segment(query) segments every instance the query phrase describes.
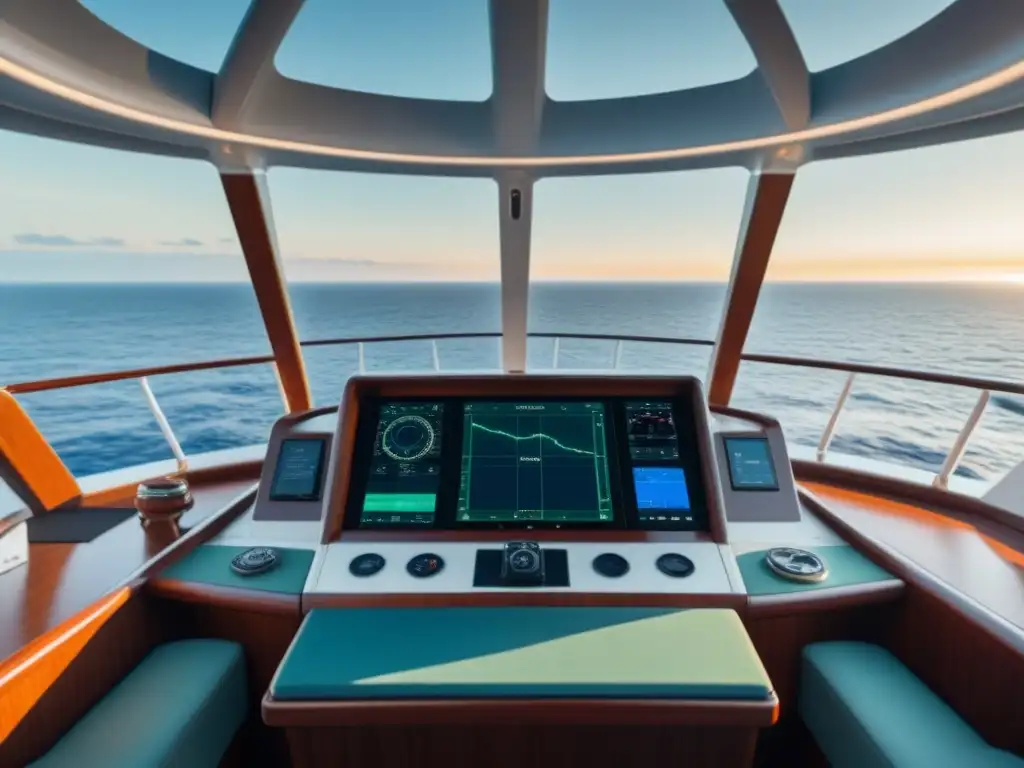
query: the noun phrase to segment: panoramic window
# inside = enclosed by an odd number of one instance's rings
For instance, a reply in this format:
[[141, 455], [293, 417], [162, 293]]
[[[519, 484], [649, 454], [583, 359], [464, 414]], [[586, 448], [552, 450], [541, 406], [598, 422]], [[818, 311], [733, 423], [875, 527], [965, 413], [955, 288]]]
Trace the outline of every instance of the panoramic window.
[[745, 77], [757, 67], [754, 56], [726, 6], [721, 0], [646, 0], [640, 3], [623, 0], [554, 0], [550, 3], [546, 65], [546, 89], [552, 99], [567, 101], [625, 97], [664, 92], [715, 84]]
[[830, 68], [867, 54], [902, 37], [920, 26], [952, 4], [953, 0], [848, 0], [844, 2], [830, 2], [825, 13], [821, 0], [779, 0], [780, 5], [789, 22], [809, 69], [814, 72]]
[[[269, 184], [280, 246], [299, 334], [303, 340], [382, 337], [430, 334], [491, 333], [493, 338], [439, 340], [436, 345], [438, 366], [443, 370], [493, 370], [499, 365], [500, 301], [498, 282], [500, 273], [497, 186], [490, 180], [326, 172], [281, 168], [270, 171]], [[314, 397], [319, 404], [337, 403], [346, 379], [360, 368], [357, 344], [306, 347], [304, 353]], [[435, 366], [434, 347], [428, 340], [366, 343], [363, 364], [367, 370], [430, 370]]]
[[[529, 332], [552, 334], [606, 334], [713, 340], [719, 323], [749, 175], [745, 169], [733, 168], [690, 172], [543, 180], [535, 187]], [[623, 369], [634, 370], [667, 368], [705, 377], [711, 346], [624, 342], [619, 363]], [[558, 366], [566, 368], [609, 368], [617, 355], [615, 341], [563, 338], [558, 340]], [[551, 368], [556, 356], [553, 338], [534, 338], [529, 347], [530, 368]]]
[[277, 53], [275, 63], [284, 76], [321, 85], [393, 96], [464, 101], [485, 101], [492, 93], [492, 76], [488, 4], [482, 0], [373, 0], [309, 0], [302, 8]]
[[[5, 174], [18, 182], [0, 187], [0, 385], [66, 376], [269, 353], [269, 346], [219, 178], [212, 166], [199, 162], [129, 153], [0, 132], [0, 154]], [[171, 457], [136, 379], [17, 396], [74, 474], [83, 475]], [[261, 442], [283, 407], [270, 365], [151, 377], [150, 385], [187, 454]]]
[[[1024, 134], [1013, 134], [929, 148], [811, 164], [798, 172], [745, 351], [845, 361], [1012, 381], [1024, 379], [1024, 362], [1019, 353], [1024, 337], [1024, 230], [1020, 226], [1019, 200], [1024, 199], [1024, 181], [1016, 170], [1024, 159]], [[936, 472], [979, 396], [975, 390], [860, 375], [840, 419], [831, 451], [896, 463]], [[845, 374], [747, 363], [741, 369], [735, 403], [780, 415], [790, 439], [808, 448], [816, 444], [845, 379]], [[959, 472], [959, 477], [994, 479], [1024, 454], [1024, 402], [996, 392]]]
[[237, 30], [244, 18], [251, 0], [180, 0], [153, 2], [141, 2], [137, 0], [79, 0], [89, 11], [108, 24], [143, 45], [167, 56], [199, 68], [215, 72], [219, 70]]

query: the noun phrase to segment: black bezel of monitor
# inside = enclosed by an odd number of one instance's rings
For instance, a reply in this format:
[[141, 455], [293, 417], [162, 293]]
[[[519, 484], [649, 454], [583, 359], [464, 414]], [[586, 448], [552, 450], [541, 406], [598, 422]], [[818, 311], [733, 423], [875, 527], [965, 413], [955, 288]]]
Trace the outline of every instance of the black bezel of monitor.
[[[322, 438], [289, 438], [282, 441], [278, 454], [269, 494], [269, 501], [319, 501], [322, 495], [326, 461], [326, 440]], [[295, 494], [281, 493], [277, 488], [284, 465], [284, 459], [289, 446], [298, 443], [318, 443], [318, 451], [313, 490], [308, 494]]]
[[[695, 422], [689, 401], [660, 397], [624, 397], [616, 400], [616, 419], [621, 428], [618, 432], [620, 437], [617, 454], [627, 458], [620, 480], [628, 518], [628, 527], [632, 529], [655, 531], [708, 531], [710, 523], [707, 510], [707, 500]], [[683, 521], [676, 523], [646, 520], [641, 520], [632, 471], [633, 467], [669, 467], [681, 467], [684, 473], [690, 504], [691, 522]], [[631, 458], [626, 421], [626, 404], [641, 401], [664, 402], [670, 405], [674, 422], [679, 456], [675, 461], [636, 461]]]
[[[778, 475], [768, 438], [760, 436], [723, 436], [724, 451], [730, 483], [732, 490], [742, 492], [772, 492], [780, 490]], [[772, 475], [772, 485], [754, 485], [737, 483], [734, 471], [732, 456], [730, 450], [730, 444], [736, 442], [759, 442], [764, 444], [769, 467]]]
[[[690, 496], [692, 521], [675, 524], [640, 519], [632, 473], [633, 466], [666, 466], [666, 463], [633, 462], [630, 456], [624, 403], [644, 399], [633, 397], [538, 396], [502, 397], [482, 395], [471, 397], [465, 396], [366, 398], [361, 402], [352, 459], [352, 470], [343, 523], [345, 530], [595, 530], [617, 529], [679, 531], [707, 531], [709, 525], [705, 490], [695, 423], [689, 403], [669, 398], [650, 398], [671, 403], [679, 448], [679, 460], [669, 465], [683, 467]], [[457, 519], [457, 512], [463, 444], [463, 417], [465, 403], [474, 402], [599, 402], [604, 405], [607, 422], [606, 435], [613, 517], [610, 521], [567, 522], [523, 521], [462, 521]], [[362, 505], [367, 489], [381, 406], [391, 404], [444, 403], [442, 422], [444, 435], [435, 511], [432, 523], [394, 523], [366, 522], [362, 521]]]

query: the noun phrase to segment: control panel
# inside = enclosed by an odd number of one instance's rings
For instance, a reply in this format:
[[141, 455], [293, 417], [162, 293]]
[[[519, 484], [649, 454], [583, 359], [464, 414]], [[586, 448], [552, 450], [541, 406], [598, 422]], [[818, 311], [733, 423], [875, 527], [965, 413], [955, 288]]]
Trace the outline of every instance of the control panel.
[[328, 595], [445, 594], [520, 592], [555, 592], [682, 595], [703, 594], [727, 595], [743, 590], [739, 577], [730, 578], [729, 550], [711, 542], [608, 542], [515, 541], [343, 542], [329, 544], [316, 580], [309, 591]]
[[709, 522], [702, 462], [713, 458], [702, 455], [691, 402], [681, 398], [605, 398], [583, 397], [533, 398], [448, 397], [424, 399], [369, 398], [362, 404], [351, 461], [351, 479], [345, 504], [344, 527], [348, 529], [424, 530], [493, 529], [615, 529], [707, 531]]

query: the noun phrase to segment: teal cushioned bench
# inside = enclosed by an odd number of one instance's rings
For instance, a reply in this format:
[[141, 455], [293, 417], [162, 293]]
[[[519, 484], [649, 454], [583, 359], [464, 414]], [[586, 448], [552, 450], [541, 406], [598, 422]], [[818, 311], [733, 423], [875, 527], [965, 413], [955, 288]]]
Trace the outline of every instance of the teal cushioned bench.
[[83, 717], [44, 757], [32, 764], [31, 768], [50, 768], [73, 766], [115, 768], [216, 768], [247, 713], [247, 685], [245, 659], [241, 645], [221, 640], [185, 640], [159, 646]]
[[687, 610], [632, 608], [465, 608], [365, 608], [319, 609], [310, 612], [272, 682], [271, 695], [278, 701], [385, 698], [525, 697], [645, 697], [723, 699], [767, 702], [773, 697], [771, 684], [738, 615], [730, 610]]
[[830, 763], [837, 768], [939, 768], [943, 766], [962, 766], [966, 768], [1024, 768], [1024, 759], [990, 746], [946, 704], [889, 652], [878, 646], [856, 642], [829, 642], [810, 645], [804, 649], [799, 704], [801, 717]]

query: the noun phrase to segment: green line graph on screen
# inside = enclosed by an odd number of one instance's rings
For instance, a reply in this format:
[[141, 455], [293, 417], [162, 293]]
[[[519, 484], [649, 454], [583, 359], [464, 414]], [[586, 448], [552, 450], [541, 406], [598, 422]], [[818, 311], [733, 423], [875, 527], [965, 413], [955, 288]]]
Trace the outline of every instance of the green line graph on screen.
[[610, 477], [607, 450], [607, 415], [603, 404], [591, 402], [472, 402], [465, 405], [460, 486], [457, 511], [459, 520], [465, 522], [610, 522], [613, 518], [610, 496]]

